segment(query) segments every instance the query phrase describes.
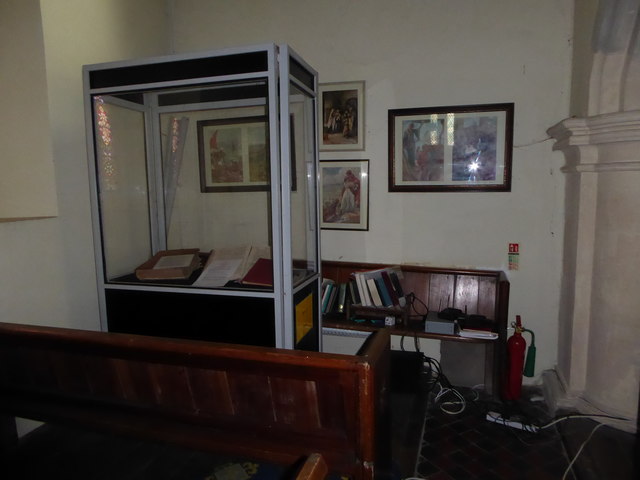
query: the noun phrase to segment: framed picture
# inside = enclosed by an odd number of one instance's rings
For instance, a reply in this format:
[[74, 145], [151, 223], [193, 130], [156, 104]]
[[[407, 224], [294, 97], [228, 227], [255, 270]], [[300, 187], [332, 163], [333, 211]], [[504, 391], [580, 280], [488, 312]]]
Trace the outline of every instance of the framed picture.
[[424, 191], [511, 191], [511, 180], [514, 103], [445, 107], [397, 109], [388, 111], [389, 140], [389, 191], [419, 192]]
[[368, 160], [352, 160], [347, 161], [320, 161], [320, 187], [321, 219], [321, 228], [325, 229], [348, 230], [368, 230]]
[[319, 151], [351, 151], [364, 150], [364, 81], [319, 84], [319, 107], [318, 111], [319, 139]]
[[201, 191], [206, 192], [254, 191], [265, 191], [269, 189], [269, 151], [267, 116], [197, 121], [197, 128]]

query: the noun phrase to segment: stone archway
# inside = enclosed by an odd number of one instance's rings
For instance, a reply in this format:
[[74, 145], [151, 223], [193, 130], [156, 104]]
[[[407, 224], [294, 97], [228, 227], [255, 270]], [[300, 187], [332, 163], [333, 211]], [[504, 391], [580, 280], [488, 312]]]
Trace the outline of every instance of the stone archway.
[[564, 152], [566, 163], [562, 170], [566, 174], [564, 270], [559, 325], [559, 346], [557, 372], [563, 391], [558, 404], [570, 404], [585, 412], [599, 411], [635, 419], [615, 426], [634, 431], [638, 413], [638, 392], [640, 381], [640, 52], [640, 3], [636, 0], [601, 0], [596, 22], [593, 60], [589, 82], [588, 117], [569, 118], [550, 128], [548, 133], [557, 140], [553, 148]]

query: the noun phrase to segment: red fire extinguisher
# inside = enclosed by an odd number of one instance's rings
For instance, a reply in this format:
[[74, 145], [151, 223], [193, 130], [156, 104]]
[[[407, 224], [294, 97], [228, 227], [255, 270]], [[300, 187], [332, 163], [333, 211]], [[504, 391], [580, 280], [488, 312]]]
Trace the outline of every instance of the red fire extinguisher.
[[503, 390], [503, 396], [505, 400], [516, 400], [520, 398], [522, 385], [522, 376], [523, 374], [526, 342], [522, 335], [523, 329], [520, 315], [517, 314], [514, 334], [507, 340], [507, 372], [505, 384]]

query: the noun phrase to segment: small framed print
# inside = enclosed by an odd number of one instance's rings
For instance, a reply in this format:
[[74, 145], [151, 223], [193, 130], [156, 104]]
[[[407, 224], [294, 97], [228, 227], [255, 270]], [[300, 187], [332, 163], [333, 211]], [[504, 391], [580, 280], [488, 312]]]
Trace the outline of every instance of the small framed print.
[[355, 160], [351, 161], [320, 161], [320, 185], [321, 229], [346, 230], [368, 230], [369, 213], [368, 208], [368, 187], [369, 183], [368, 176], [368, 160]]
[[389, 191], [408, 192], [448, 191], [511, 191], [511, 179], [514, 103], [426, 108], [414, 108], [389, 110], [388, 116], [389, 138]]
[[364, 150], [364, 82], [359, 80], [354, 82], [328, 83], [319, 85], [319, 106], [318, 110], [319, 140], [319, 151], [353, 151]]
[[256, 191], [265, 191], [269, 189], [269, 149], [267, 118], [263, 116], [197, 121], [197, 128], [201, 192]]

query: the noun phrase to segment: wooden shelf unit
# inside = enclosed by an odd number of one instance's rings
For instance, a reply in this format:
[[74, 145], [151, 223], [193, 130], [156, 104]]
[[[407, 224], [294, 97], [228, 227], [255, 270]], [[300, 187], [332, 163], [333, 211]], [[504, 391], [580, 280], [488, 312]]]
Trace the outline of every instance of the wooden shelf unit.
[[[469, 344], [485, 344], [484, 375], [485, 389], [497, 397], [506, 360], [506, 346], [508, 319], [509, 292], [510, 284], [504, 272], [495, 270], [482, 270], [434, 267], [409, 264], [388, 264], [339, 261], [322, 261], [322, 276], [340, 283], [348, 281], [352, 272], [378, 269], [391, 266], [399, 266], [403, 273], [402, 285], [406, 293], [412, 293], [416, 296], [415, 311], [410, 312], [408, 324], [389, 327], [379, 327], [369, 323], [357, 323], [349, 319], [344, 315], [324, 315], [322, 327], [348, 330], [373, 331], [379, 328], [390, 328], [391, 334], [436, 339], [445, 342], [457, 342]], [[433, 311], [440, 311], [448, 306], [465, 311], [469, 314], [483, 315], [494, 323], [494, 331], [498, 333], [498, 339], [492, 340], [469, 338], [452, 335], [429, 333], [425, 332], [423, 317], [427, 312], [426, 307]]]

